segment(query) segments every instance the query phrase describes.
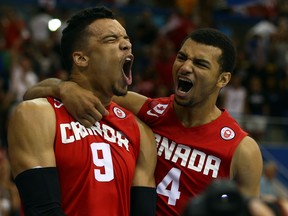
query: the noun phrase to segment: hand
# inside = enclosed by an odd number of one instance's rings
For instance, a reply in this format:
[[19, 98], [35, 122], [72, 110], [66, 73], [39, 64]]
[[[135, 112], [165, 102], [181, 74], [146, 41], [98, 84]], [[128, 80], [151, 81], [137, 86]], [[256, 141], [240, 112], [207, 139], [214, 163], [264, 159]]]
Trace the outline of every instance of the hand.
[[253, 199], [252, 198], [248, 204], [248, 206], [250, 211], [250, 215], [253, 216], [275, 216], [275, 215], [271, 209], [261, 200], [256, 198]]
[[100, 100], [90, 91], [80, 87], [79, 85], [71, 81], [64, 81], [59, 84], [60, 92], [60, 97], [63, 103], [70, 114], [85, 127], [89, 127], [93, 126], [96, 122], [100, 120], [105, 116], [109, 114], [108, 112], [102, 104]]

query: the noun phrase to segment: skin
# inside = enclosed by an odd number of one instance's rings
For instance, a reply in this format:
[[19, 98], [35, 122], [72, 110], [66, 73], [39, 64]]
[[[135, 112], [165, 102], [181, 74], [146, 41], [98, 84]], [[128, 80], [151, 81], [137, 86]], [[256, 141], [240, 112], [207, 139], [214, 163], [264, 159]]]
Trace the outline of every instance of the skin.
[[[128, 84], [127, 80], [122, 71], [124, 61], [127, 56], [133, 57], [131, 53], [131, 44], [125, 30], [118, 21], [110, 19], [99, 19], [90, 24], [89, 30], [92, 34], [82, 50], [75, 50], [72, 55], [73, 57], [73, 67], [71, 75], [71, 81], [80, 86], [93, 95], [97, 96], [98, 100], [105, 106], [111, 102], [113, 95], [123, 95], [127, 93]], [[18, 105], [11, 117], [8, 129], [9, 155], [10, 153], [12, 172], [14, 177], [26, 170], [37, 166], [48, 167], [55, 167], [54, 143], [56, 127], [56, 118], [53, 108], [45, 98], [39, 98], [25, 101]], [[156, 155], [156, 146], [153, 131], [137, 118], [137, 122], [140, 130], [140, 153], [137, 162], [133, 182], [133, 186], [140, 186], [155, 187], [154, 172], [157, 158]]]
[[[185, 127], [191, 127], [206, 124], [218, 118], [221, 114], [221, 110], [216, 107], [216, 101], [220, 90], [228, 84], [231, 78], [231, 72], [228, 71], [220, 72], [220, 66], [218, 60], [222, 52], [219, 48], [198, 43], [188, 38], [179, 51], [175, 60], [172, 71], [175, 89], [175, 97], [174, 104], [175, 112], [179, 119]], [[73, 108], [69, 110], [79, 121], [85, 123], [87, 127], [107, 114], [104, 108], [98, 109], [99, 105], [99, 100], [95, 98], [92, 94], [80, 88], [75, 84], [65, 82], [59, 85], [60, 81], [55, 79], [44, 81], [44, 84], [40, 83], [31, 89], [26, 93], [25, 97], [40, 97], [49, 93], [53, 93], [55, 97], [60, 97], [67, 106]], [[230, 178], [236, 181], [241, 192], [245, 195], [251, 197], [259, 196], [260, 188], [260, 179], [262, 171], [262, 158], [260, 150], [257, 143], [251, 137], [247, 136], [240, 143], [233, 156], [230, 168]], [[112, 99], [117, 103], [130, 110], [136, 115], [147, 99], [147, 97], [129, 91], [125, 97], [119, 97]], [[193, 88], [184, 94], [178, 87], [178, 82], [179, 78], [189, 80], [193, 83]], [[68, 100], [70, 91], [73, 95], [81, 101], [74, 101]], [[90, 115], [86, 118], [87, 113]]]

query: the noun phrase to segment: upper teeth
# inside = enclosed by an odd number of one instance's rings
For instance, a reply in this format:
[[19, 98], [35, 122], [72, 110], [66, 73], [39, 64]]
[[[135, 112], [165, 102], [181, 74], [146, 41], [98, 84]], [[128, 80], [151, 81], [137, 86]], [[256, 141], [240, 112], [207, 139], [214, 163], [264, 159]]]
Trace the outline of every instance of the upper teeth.
[[192, 81], [184, 78], [182, 78], [180, 76], [179, 80], [189, 82], [190, 82]]
[[126, 57], [125, 61], [126, 60], [127, 61], [131, 61], [131, 58], [130, 57]]

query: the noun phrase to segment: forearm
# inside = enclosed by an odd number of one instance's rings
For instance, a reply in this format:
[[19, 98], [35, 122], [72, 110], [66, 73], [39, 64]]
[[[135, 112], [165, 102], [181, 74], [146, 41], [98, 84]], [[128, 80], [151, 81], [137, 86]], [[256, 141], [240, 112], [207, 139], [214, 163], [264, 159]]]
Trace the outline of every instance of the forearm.
[[47, 167], [45, 168], [36, 168], [27, 170], [23, 172], [16, 176], [15, 181], [17, 187], [20, 195], [25, 215], [28, 216], [66, 216], [61, 207], [60, 186], [58, 180], [58, 175], [56, 167]]
[[40, 82], [34, 86], [33, 86], [26, 91], [23, 97], [23, 100], [27, 100], [44, 97], [50, 96], [60, 99], [60, 88], [59, 86], [62, 81], [62, 80], [55, 78], [49, 78]]
[[155, 187], [149, 187], [133, 186], [131, 189], [131, 193], [130, 216], [155, 216], [156, 214], [156, 202], [157, 198], [156, 189]]

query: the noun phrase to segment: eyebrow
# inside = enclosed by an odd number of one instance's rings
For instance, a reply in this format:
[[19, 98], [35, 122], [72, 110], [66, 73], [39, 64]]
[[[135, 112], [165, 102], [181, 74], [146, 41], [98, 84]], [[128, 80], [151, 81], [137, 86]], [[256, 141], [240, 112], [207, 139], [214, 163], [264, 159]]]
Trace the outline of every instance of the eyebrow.
[[100, 40], [104, 40], [111, 37], [113, 38], [117, 38], [115, 39], [122, 37], [125, 39], [129, 39], [130, 40], [129, 36], [127, 35], [122, 36], [122, 35], [114, 33], [110, 33], [106, 35], [104, 35], [104, 36], [100, 38]]
[[202, 63], [204, 63], [210, 65], [211, 65], [210, 61], [207, 60], [202, 58], [196, 57], [191, 58], [193, 59], [189, 58], [188, 58], [187, 53], [186, 55], [183, 51], [179, 51], [178, 54], [179, 55], [187, 57], [187, 59], [191, 59], [189, 60], [196, 61]]
[[195, 57], [194, 60], [198, 62], [203, 63], [210, 65], [211, 65], [210, 61], [200, 58]]

